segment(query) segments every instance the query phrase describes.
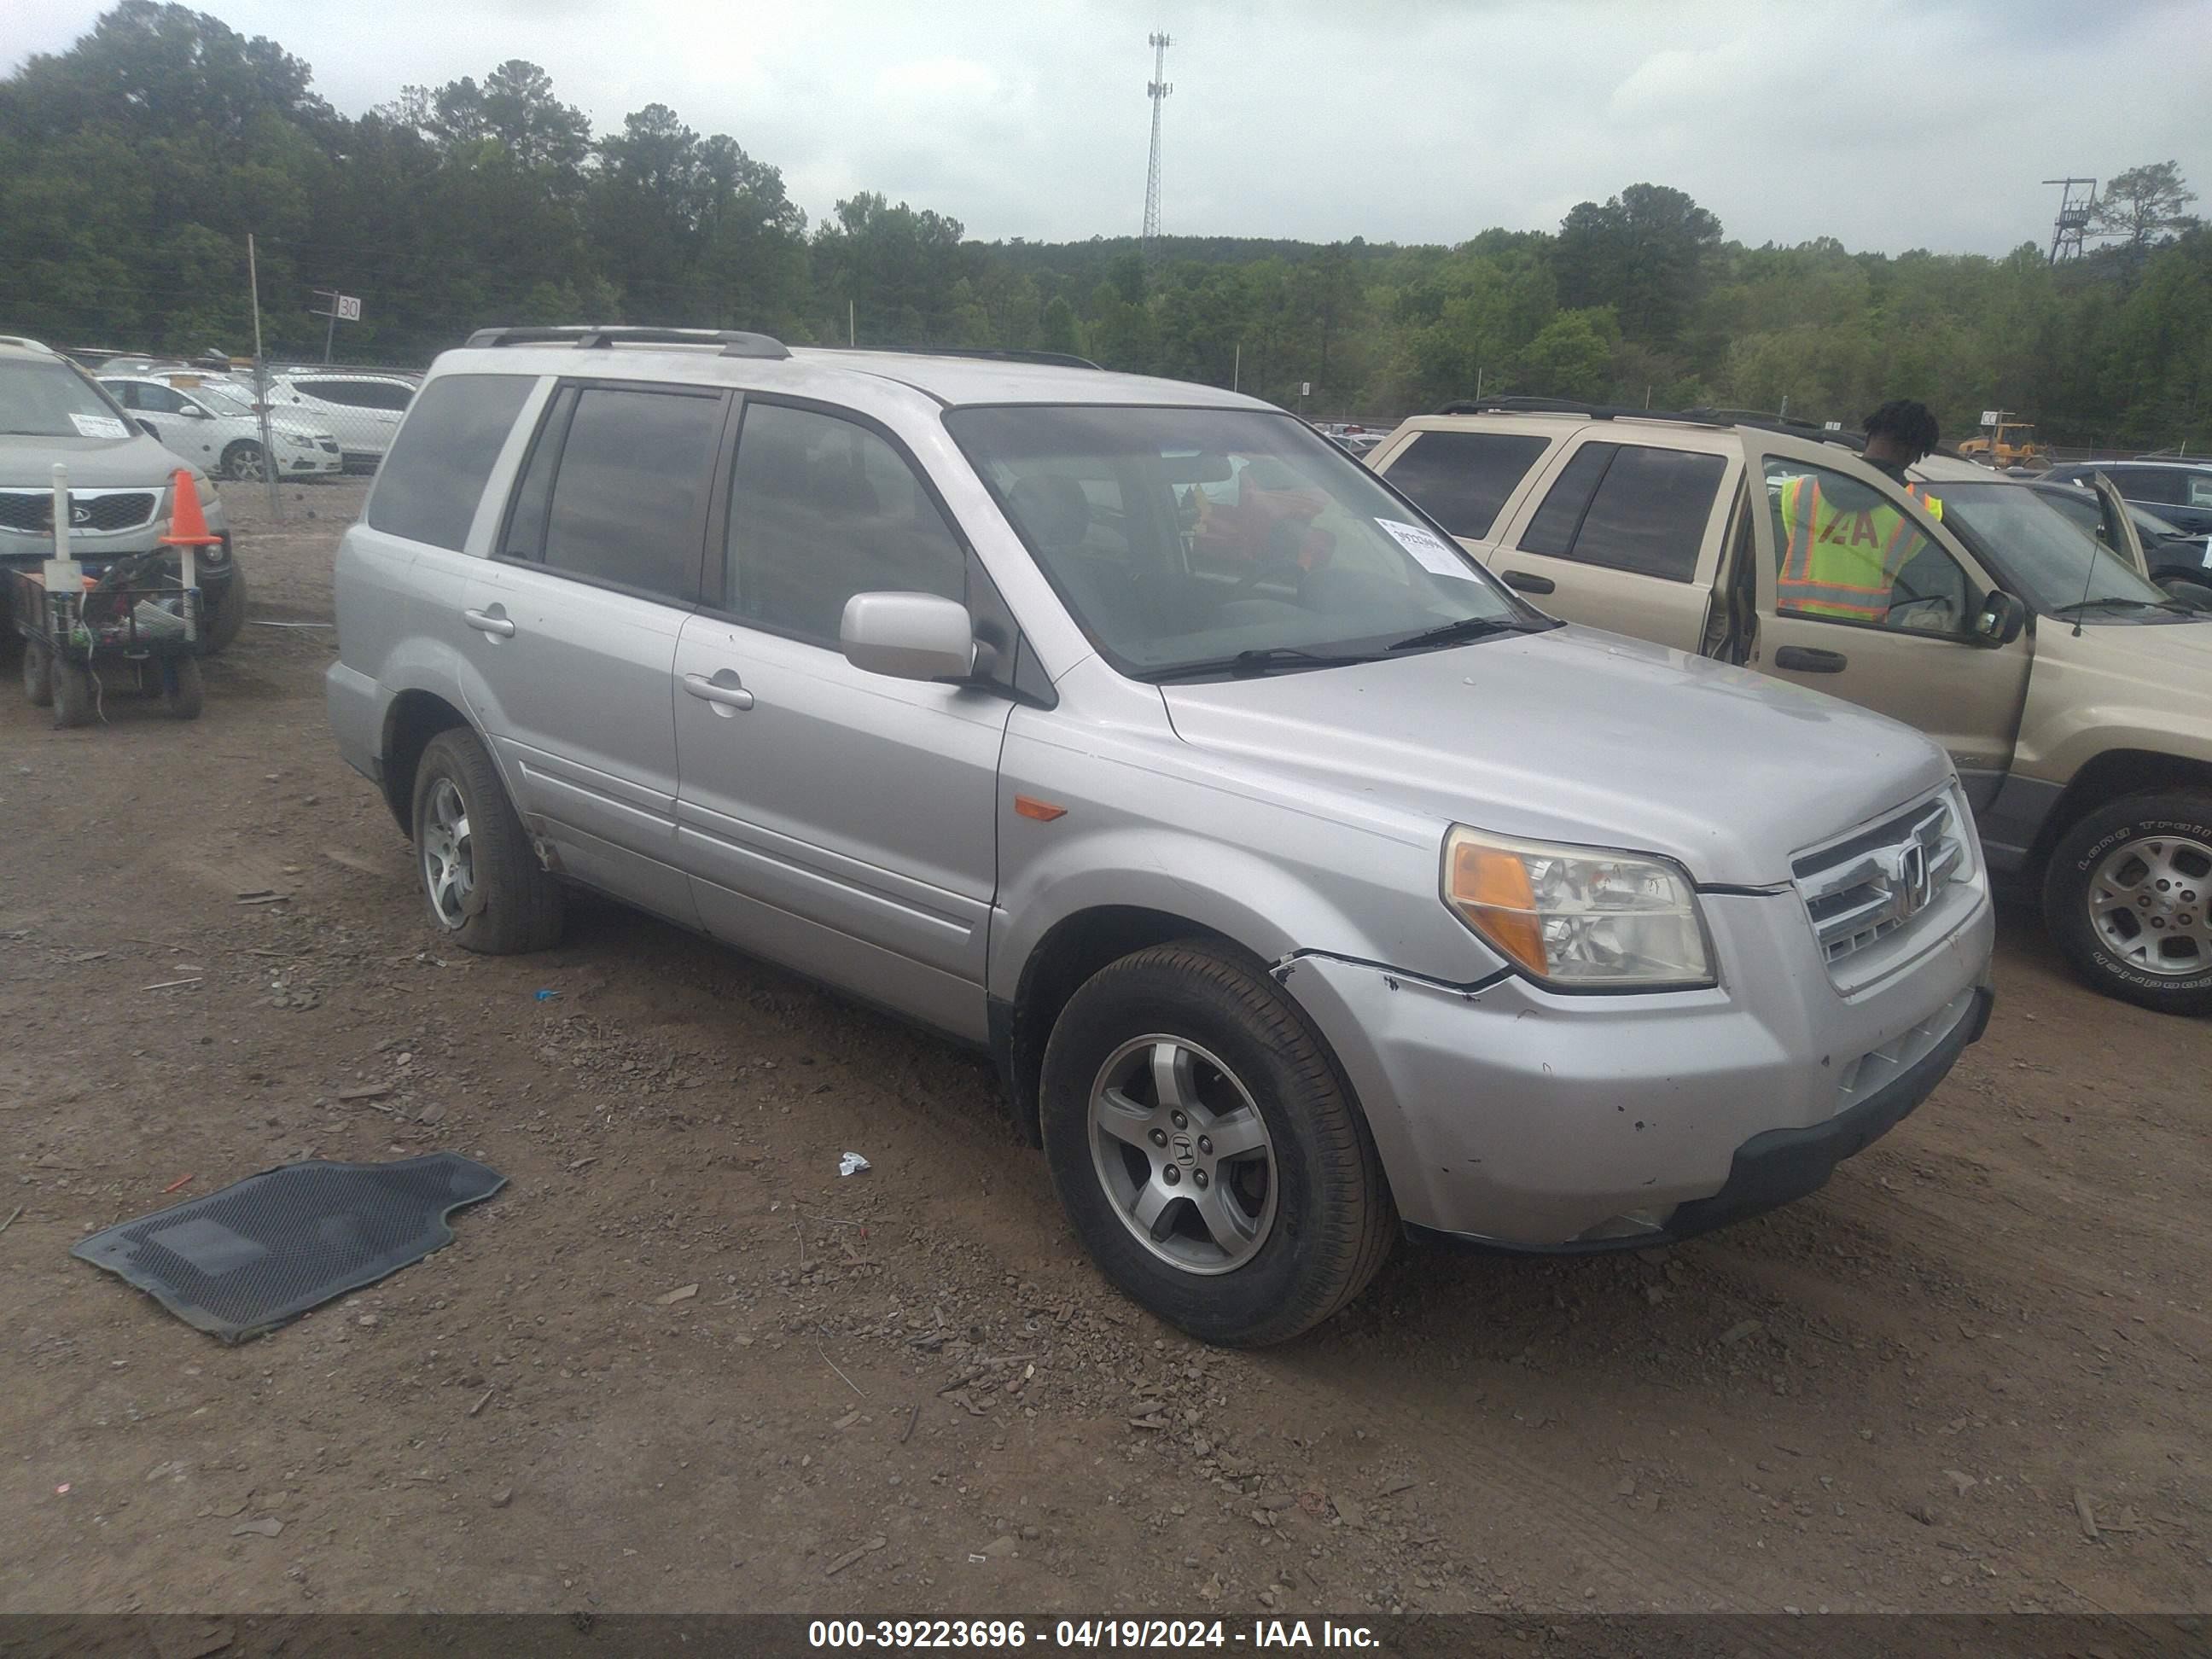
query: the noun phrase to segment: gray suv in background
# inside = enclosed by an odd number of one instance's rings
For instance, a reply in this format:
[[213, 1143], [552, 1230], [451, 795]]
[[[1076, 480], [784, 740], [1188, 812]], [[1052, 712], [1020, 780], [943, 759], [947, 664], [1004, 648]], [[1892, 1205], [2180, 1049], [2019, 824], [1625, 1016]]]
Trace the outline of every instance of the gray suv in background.
[[466, 949], [518, 952], [552, 943], [571, 883], [609, 893], [993, 1054], [1020, 1135], [1042, 1147], [1077, 1232], [1110, 1279], [1158, 1315], [1210, 1341], [1274, 1342], [1329, 1316], [1367, 1282], [1401, 1230], [1522, 1252], [1626, 1249], [1683, 1237], [1799, 1196], [1918, 1104], [1984, 1027], [1992, 910], [1969, 811], [1942, 750], [1905, 727], [1796, 687], [1547, 617], [1495, 580], [1407, 500], [1288, 413], [1225, 392], [1050, 362], [799, 349], [750, 334], [575, 329], [486, 331], [434, 365], [337, 562], [340, 656], [327, 679], [336, 739], [412, 837], [428, 921]]
[[[210, 531], [221, 538], [217, 545], [199, 550], [195, 567], [208, 617], [202, 648], [212, 655], [233, 643], [246, 621], [246, 582], [235, 559], [222, 501], [203, 469], [169, 450], [82, 369], [38, 341], [0, 334], [0, 568], [39, 571], [53, 552], [52, 466], [64, 465], [70, 490], [70, 552], [91, 575], [101, 573], [118, 557], [149, 552], [168, 532], [174, 507], [173, 474], [190, 472]], [[0, 648], [12, 648], [18, 634], [7, 583], [0, 583]]]

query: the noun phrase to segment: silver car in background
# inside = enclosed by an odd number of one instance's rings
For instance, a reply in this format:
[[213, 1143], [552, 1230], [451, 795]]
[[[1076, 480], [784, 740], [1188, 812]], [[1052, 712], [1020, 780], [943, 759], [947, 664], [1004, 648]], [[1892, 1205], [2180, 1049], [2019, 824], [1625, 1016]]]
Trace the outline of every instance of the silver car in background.
[[1290, 414], [1228, 392], [1050, 363], [787, 348], [757, 334], [574, 329], [488, 331], [432, 368], [337, 564], [341, 655], [327, 681], [337, 744], [413, 838], [428, 921], [466, 949], [526, 951], [555, 940], [571, 883], [611, 894], [993, 1054], [1018, 1135], [1040, 1145], [1079, 1235], [1109, 1279], [1164, 1320], [1222, 1344], [1281, 1341], [1330, 1316], [1367, 1283], [1401, 1231], [1518, 1252], [1626, 1249], [1686, 1237], [1797, 1197], [1919, 1104], [1985, 1025], [1992, 908], [1970, 814], [1943, 751], [1908, 728], [1795, 687], [1546, 617], [1489, 576], [1405, 499]]

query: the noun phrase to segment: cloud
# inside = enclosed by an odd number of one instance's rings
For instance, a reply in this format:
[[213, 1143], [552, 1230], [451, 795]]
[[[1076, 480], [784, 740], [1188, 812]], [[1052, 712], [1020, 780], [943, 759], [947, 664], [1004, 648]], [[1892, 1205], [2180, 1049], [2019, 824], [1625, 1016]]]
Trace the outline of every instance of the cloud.
[[[1170, 230], [1201, 234], [1457, 242], [1488, 226], [1553, 229], [1568, 207], [1644, 179], [1685, 189], [1751, 243], [1833, 234], [1855, 248], [2002, 251], [2046, 237], [2057, 196], [2040, 179], [2172, 157], [2212, 195], [2212, 131], [2183, 88], [2212, 83], [2212, 40], [2199, 0], [2158, 0], [2083, 14], [2070, 0], [1856, 0], [1856, 3], [1547, 4], [1536, 0], [1396, 0], [1387, 8], [1327, 0], [972, 0], [939, 8], [880, 0], [328, 0], [310, 9], [272, 0], [195, 0], [244, 33], [269, 35], [316, 66], [318, 89], [347, 112], [520, 57], [540, 64], [603, 131], [653, 100], [782, 169], [795, 199], [818, 222], [840, 198], [868, 188], [962, 220], [972, 235], [1073, 238], [1133, 233], [1141, 215], [1150, 121], [1148, 32], [1170, 32], [1163, 213]], [[2, 52], [59, 51], [93, 24], [104, 0], [45, 0], [16, 8]]]

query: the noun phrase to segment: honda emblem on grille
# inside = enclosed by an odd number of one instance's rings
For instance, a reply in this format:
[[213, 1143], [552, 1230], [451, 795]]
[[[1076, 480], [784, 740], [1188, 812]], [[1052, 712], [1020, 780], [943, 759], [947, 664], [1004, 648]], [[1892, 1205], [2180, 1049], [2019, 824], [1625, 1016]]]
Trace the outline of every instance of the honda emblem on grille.
[[1931, 883], [1926, 848], [1917, 840], [1896, 850], [1889, 874], [1889, 884], [1893, 896], [1896, 915], [1899, 920], [1909, 919], [1925, 908], [1931, 897]]

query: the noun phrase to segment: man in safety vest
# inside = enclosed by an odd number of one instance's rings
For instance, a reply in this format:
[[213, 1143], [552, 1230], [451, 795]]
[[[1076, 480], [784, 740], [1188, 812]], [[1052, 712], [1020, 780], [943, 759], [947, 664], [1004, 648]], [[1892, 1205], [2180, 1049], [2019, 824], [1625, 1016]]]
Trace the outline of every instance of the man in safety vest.
[[[1778, 609], [1790, 613], [1881, 624], [1889, 614], [1899, 575], [1929, 544], [1910, 518], [1882, 495], [1832, 473], [1825, 491], [1815, 472], [1788, 480], [1777, 501], [1780, 560], [1778, 579]], [[1937, 424], [1923, 404], [1893, 399], [1866, 418], [1863, 459], [1904, 486], [1933, 518], [1942, 519], [1942, 501], [1907, 478], [1905, 468], [1935, 448]]]

